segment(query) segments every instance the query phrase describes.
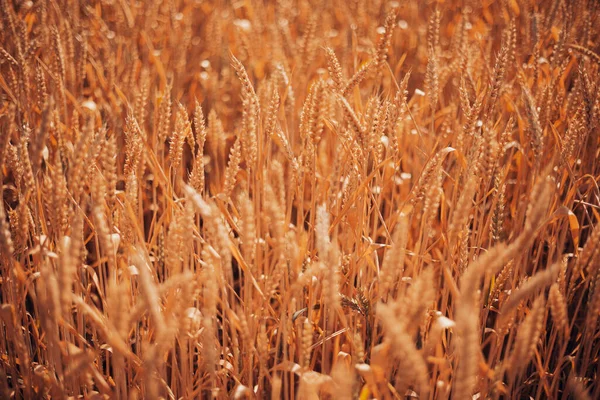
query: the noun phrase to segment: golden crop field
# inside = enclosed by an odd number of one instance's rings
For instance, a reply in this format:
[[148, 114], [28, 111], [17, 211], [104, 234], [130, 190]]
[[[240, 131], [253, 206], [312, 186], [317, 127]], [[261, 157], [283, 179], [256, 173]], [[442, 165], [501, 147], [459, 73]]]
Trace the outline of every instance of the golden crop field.
[[329, 0], [34, 0], [0, 0], [0, 399], [455, 399], [600, 399], [600, 3], [596, 0]]

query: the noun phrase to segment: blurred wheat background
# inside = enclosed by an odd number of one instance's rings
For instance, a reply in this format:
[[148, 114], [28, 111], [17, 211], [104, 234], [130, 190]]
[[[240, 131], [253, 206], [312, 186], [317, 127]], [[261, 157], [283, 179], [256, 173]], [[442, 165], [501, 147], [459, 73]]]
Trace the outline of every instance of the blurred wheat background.
[[600, 317], [600, 4], [594, 0], [494, 0], [482, 1], [280, 0], [276, 1], [130, 0], [0, 0], [0, 398], [171, 399], [211, 398], [270, 399], [590, 399], [599, 398]]

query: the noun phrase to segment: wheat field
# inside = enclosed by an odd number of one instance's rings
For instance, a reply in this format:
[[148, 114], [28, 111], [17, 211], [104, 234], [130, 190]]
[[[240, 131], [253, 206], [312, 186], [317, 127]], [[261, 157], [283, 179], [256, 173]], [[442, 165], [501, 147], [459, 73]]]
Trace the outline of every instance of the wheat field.
[[0, 399], [406, 399], [600, 399], [598, 369], [600, 353], [600, 5], [597, 0], [447, 0], [443, 1], [317, 0], [149, 0], [0, 0]]

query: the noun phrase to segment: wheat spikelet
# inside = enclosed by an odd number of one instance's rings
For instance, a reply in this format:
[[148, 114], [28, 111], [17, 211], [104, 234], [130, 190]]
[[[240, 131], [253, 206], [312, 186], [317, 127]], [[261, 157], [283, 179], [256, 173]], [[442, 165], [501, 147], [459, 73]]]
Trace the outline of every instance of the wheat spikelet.
[[580, 253], [577, 263], [580, 268], [585, 267], [589, 272], [593, 271], [592, 261], [595, 259], [600, 252], [600, 246], [598, 246], [600, 239], [600, 225], [595, 225], [593, 230]]
[[384, 30], [378, 42], [373, 63], [375, 68], [379, 69], [384, 62], [386, 61], [387, 57], [388, 50], [390, 46], [395, 27], [398, 10], [395, 6], [389, 11], [387, 15], [383, 26]]
[[449, 237], [455, 237], [459, 229], [467, 223], [471, 211], [473, 198], [476, 193], [479, 182], [479, 177], [475, 171], [471, 171], [459, 198], [456, 204], [456, 208], [453, 214], [449, 227]]
[[460, 289], [461, 295], [455, 318], [460, 340], [457, 351], [459, 356], [458, 367], [453, 385], [452, 398], [460, 399], [471, 395], [476, 382], [477, 363], [480, 341], [477, 327], [479, 322], [477, 307], [479, 302], [478, 287], [485, 272], [493, 274], [510, 260], [512, 253], [510, 248], [503, 244], [498, 244], [467, 267], [460, 280]]
[[527, 365], [531, 359], [537, 346], [543, 326], [545, 318], [545, 298], [540, 295], [534, 302], [528, 315], [523, 322], [519, 330], [515, 339], [515, 345], [510, 360], [510, 364], [513, 369], [512, 374], [515, 376], [519, 375]]
[[509, 55], [509, 49], [510, 31], [505, 31], [502, 44], [499, 52], [497, 56], [492, 75], [490, 85], [491, 88], [487, 104], [487, 110], [483, 120], [488, 120], [487, 116], [495, 105], [500, 93], [501, 87], [504, 81]]
[[311, 64], [314, 58], [317, 47], [316, 34], [317, 26], [319, 21], [316, 14], [311, 14], [308, 21], [301, 43], [298, 49], [297, 58], [300, 71], [305, 72]]
[[242, 241], [242, 252], [247, 262], [252, 263], [255, 257], [257, 236], [256, 235], [255, 212], [254, 205], [246, 192], [240, 194], [238, 198], [241, 220], [240, 229]]
[[341, 66], [335, 54], [334, 50], [329, 47], [326, 47], [325, 50], [328, 62], [328, 68], [330, 77], [333, 81], [334, 86], [333, 86], [336, 91], [341, 91], [343, 87], [344, 83], [344, 78]]
[[437, 107], [439, 86], [439, 82], [438, 61], [436, 51], [434, 47], [431, 44], [428, 51], [429, 58], [427, 66], [426, 79], [425, 84], [426, 88], [426, 92], [428, 96], [430, 104], [431, 109], [433, 110]]
[[408, 218], [404, 213], [400, 213], [398, 224], [394, 230], [391, 247], [386, 251], [383, 262], [380, 274], [381, 288], [381, 297], [385, 298], [389, 292], [394, 286], [397, 280], [402, 274], [404, 270], [404, 261], [407, 243], [408, 241]]
[[372, 67], [375, 67], [374, 61], [369, 61], [361, 66], [359, 70], [354, 74], [342, 88], [341, 93], [343, 97], [347, 97], [353, 89], [359, 85], [367, 76]]
[[182, 161], [182, 155], [184, 143], [186, 139], [191, 133], [191, 126], [189, 122], [189, 117], [185, 108], [181, 103], [179, 103], [175, 121], [175, 127], [170, 139], [169, 155], [171, 166], [175, 171], [177, 171]]
[[158, 114], [158, 121], [156, 125], [157, 128], [155, 133], [158, 145], [161, 146], [166, 140], [170, 133], [172, 105], [171, 94], [171, 87], [169, 84], [165, 89], [161, 96], [160, 101]]
[[586, 325], [591, 331], [595, 330], [597, 325], [600, 312], [600, 271], [597, 270], [594, 275], [591, 276], [590, 293], [588, 303], [589, 308], [587, 312], [586, 319]]
[[267, 111], [265, 119], [264, 128], [265, 136], [270, 137], [275, 133], [277, 121], [277, 114], [279, 109], [280, 101], [280, 96], [275, 82], [269, 86], [271, 86], [271, 97]]
[[[502, 306], [500, 311], [501, 317], [500, 321], [504, 321], [510, 316], [511, 311], [515, 309], [519, 304], [522, 301], [529, 296], [544, 289], [555, 281], [558, 275], [560, 263], [554, 263], [551, 267], [537, 273], [512, 293], [506, 302]], [[498, 322], [501, 326], [503, 322]]]
[[[394, 306], [390, 306], [380, 303], [377, 307], [377, 312], [384, 326], [386, 333], [386, 339], [391, 343], [391, 349], [395, 359], [399, 361], [404, 368], [405, 375], [398, 378], [403, 381], [396, 383], [402, 388], [407, 389], [410, 384], [414, 383], [422, 395], [426, 397], [428, 390], [427, 383], [428, 377], [427, 366], [422, 356], [414, 344], [410, 334], [406, 330], [405, 321], [401, 321], [395, 311]], [[403, 392], [401, 388], [399, 392]]]
[[308, 368], [311, 361], [311, 352], [310, 348], [313, 342], [313, 327], [311, 321], [307, 318], [304, 322], [302, 328], [302, 346], [301, 350], [302, 360], [301, 366], [304, 368]]
[[566, 329], [568, 329], [568, 317], [567, 304], [565, 299], [561, 292], [557, 283], [556, 283], [551, 286], [549, 294], [548, 299], [554, 322], [556, 325], [559, 332], [566, 332]]
[[421, 201], [424, 197], [428, 186], [432, 179], [438, 174], [441, 169], [443, 161], [446, 155], [456, 150], [448, 146], [436, 153], [434, 157], [431, 158], [425, 166], [417, 182], [414, 186], [412, 190], [414, 194], [413, 204]]
[[599, 64], [600, 64], [600, 56], [591, 50], [582, 46], [575, 44], [570, 44], [567, 46], [583, 54], [593, 60]]
[[528, 88], [522, 83], [522, 90], [524, 102], [526, 106], [526, 113], [529, 125], [530, 141], [534, 154], [536, 165], [539, 161], [538, 160], [543, 148], [543, 126], [541, 126], [536, 104], [534, 99]]
[[228, 196], [230, 196], [232, 192], [236, 182], [236, 177], [239, 170], [239, 166], [241, 161], [241, 141], [238, 137], [235, 142], [231, 151], [228, 164], [225, 173], [224, 189], [224, 193]]
[[[103, 175], [106, 181], [107, 199], [109, 207], [112, 208], [116, 203], [116, 188], [118, 179], [117, 172], [117, 163], [116, 156], [117, 152], [116, 139], [114, 135], [107, 138], [103, 147], [102, 147], [100, 156]], [[60, 166], [57, 166], [57, 171], [58, 169]]]

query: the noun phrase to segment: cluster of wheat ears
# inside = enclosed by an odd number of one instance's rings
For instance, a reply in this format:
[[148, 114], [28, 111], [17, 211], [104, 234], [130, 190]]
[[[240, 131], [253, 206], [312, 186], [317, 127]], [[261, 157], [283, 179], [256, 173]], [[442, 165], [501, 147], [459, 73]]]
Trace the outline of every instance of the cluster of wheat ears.
[[288, 0], [268, 1], [0, 0], [0, 398], [173, 399], [203, 398], [342, 399], [600, 398], [597, 372], [600, 354], [600, 4], [595, 0], [504, 0], [476, 1]]

